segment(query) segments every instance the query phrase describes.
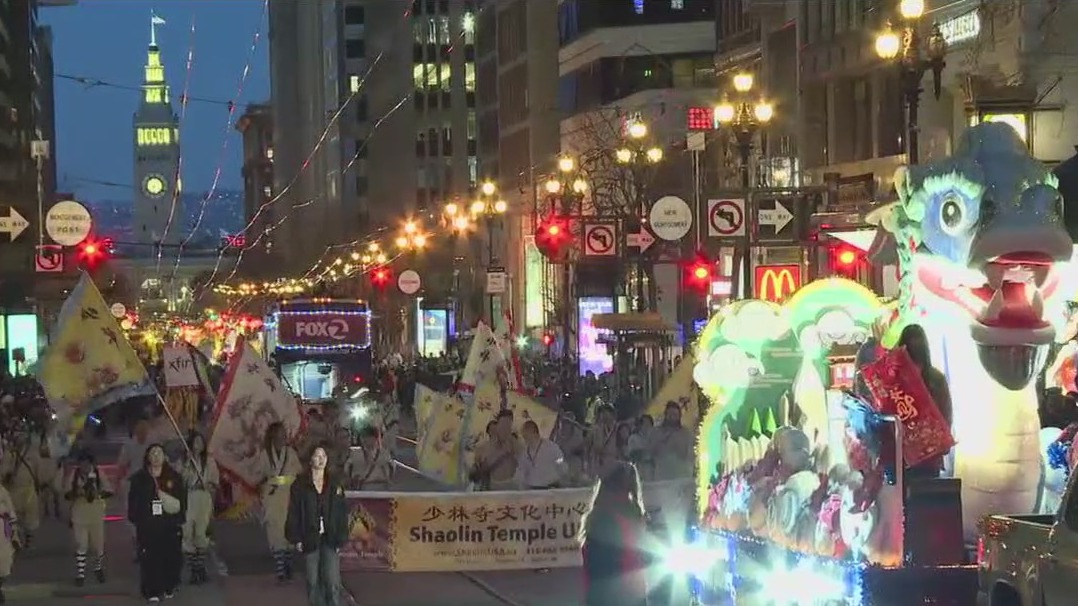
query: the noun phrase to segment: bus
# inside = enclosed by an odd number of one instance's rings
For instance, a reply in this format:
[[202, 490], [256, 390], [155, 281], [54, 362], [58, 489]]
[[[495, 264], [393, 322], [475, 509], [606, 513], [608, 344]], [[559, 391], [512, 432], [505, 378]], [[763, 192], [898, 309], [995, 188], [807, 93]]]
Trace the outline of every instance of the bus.
[[366, 301], [352, 299], [295, 299], [276, 303], [265, 321], [265, 352], [270, 362], [285, 385], [305, 402], [319, 402], [333, 399], [342, 387], [357, 388], [371, 385], [374, 379], [372, 348], [372, 316]]

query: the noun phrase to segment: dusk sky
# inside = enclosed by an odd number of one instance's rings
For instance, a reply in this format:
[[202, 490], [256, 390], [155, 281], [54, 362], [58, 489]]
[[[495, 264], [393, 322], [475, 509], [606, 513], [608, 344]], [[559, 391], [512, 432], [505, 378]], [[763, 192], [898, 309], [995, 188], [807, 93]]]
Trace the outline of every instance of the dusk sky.
[[[233, 123], [241, 115], [245, 104], [269, 101], [268, 36], [263, 12], [264, 0], [80, 0], [77, 6], [41, 9], [42, 19], [53, 27], [56, 80], [56, 114], [60, 191], [72, 191], [85, 200], [129, 199], [131, 190], [93, 183], [99, 181], [122, 184], [129, 188], [133, 178], [133, 149], [132, 118], [140, 100], [139, 92], [106, 85], [91, 86], [59, 77], [69, 75], [137, 89], [141, 83], [150, 33], [151, 8], [168, 23], [158, 27], [158, 36], [175, 109], [180, 112], [179, 96], [184, 88], [188, 50], [193, 48], [193, 59], [189, 75], [189, 101], [181, 126], [184, 191], [199, 192], [210, 189], [218, 165], [223, 166], [218, 188], [242, 189], [242, 148], [239, 133], [229, 126], [224, 154], [229, 100], [237, 102]], [[249, 56], [251, 66], [241, 96], [237, 97], [243, 71]], [[249, 53], [257, 31], [262, 32], [253, 55]]]

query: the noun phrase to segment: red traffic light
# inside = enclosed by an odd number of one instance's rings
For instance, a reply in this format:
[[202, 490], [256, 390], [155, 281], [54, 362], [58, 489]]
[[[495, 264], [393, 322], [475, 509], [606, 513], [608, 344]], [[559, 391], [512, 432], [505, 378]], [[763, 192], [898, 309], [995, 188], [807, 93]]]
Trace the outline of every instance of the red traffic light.
[[373, 270], [371, 274], [371, 282], [376, 286], [383, 289], [390, 281], [392, 277], [390, 270], [384, 267], [378, 267]]
[[78, 262], [88, 269], [92, 269], [107, 259], [111, 251], [109, 245], [110, 241], [99, 240], [91, 235], [78, 245], [76, 255]]
[[857, 253], [850, 249], [842, 249], [837, 252], [836, 259], [837, 263], [841, 266], [849, 266], [854, 264], [857, 260]]
[[544, 334], [542, 337], [542, 342], [544, 346], [548, 347], [552, 345], [554, 340], [553, 336], [549, 334]]
[[537, 246], [542, 254], [552, 260], [561, 260], [566, 257], [572, 237], [569, 220], [564, 217], [552, 214], [542, 219], [539, 224], [535, 235]]
[[693, 261], [689, 263], [686, 269], [685, 281], [686, 287], [708, 294], [710, 291], [713, 280], [713, 262], [702, 256], [697, 256]]

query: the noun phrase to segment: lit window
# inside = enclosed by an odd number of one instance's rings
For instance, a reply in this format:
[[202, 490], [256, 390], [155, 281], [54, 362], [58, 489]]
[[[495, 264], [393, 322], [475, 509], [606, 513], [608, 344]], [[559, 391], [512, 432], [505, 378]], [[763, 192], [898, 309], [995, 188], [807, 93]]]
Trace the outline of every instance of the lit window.
[[439, 64], [440, 78], [440, 82], [442, 90], [446, 91], [450, 90], [451, 76], [451, 66], [448, 62]]
[[474, 140], [477, 135], [477, 121], [476, 112], [473, 110], [469, 110], [467, 114], [467, 138], [470, 140]]
[[476, 187], [478, 180], [478, 162], [477, 157], [473, 156], [468, 156], [469, 182], [472, 188]]
[[420, 89], [424, 88], [425, 80], [424, 68], [424, 64], [420, 63], [413, 66], [413, 77], [414, 85], [416, 89]]
[[475, 67], [474, 63], [465, 63], [465, 88], [467, 92], [475, 92], [475, 79], [476, 81]]
[[684, 9], [684, 0], [671, 0], [671, 9], [676, 10], [680, 10]]
[[644, 15], [644, 0], [633, 0], [634, 12], [639, 15]]
[[425, 65], [426, 81], [426, 87], [429, 89], [436, 89], [438, 86], [439, 71], [437, 68], [437, 64], [433, 63], [429, 63]]
[[272, 160], [273, 160], [274, 156], [274, 148], [270, 147], [266, 149], [265, 155], [267, 159]]
[[263, 187], [263, 193], [265, 198], [271, 198], [272, 196], [272, 187], [268, 185]]
[[146, 103], [153, 104], [158, 104], [163, 102], [162, 88], [158, 87], [146, 88], [145, 95]]
[[349, 76], [349, 84], [350, 91], [353, 95], [358, 92], [360, 87], [360, 77], [354, 74]]
[[474, 33], [475, 25], [475, 18], [472, 12], [466, 12], [462, 19], [462, 28], [465, 34], [470, 34]]

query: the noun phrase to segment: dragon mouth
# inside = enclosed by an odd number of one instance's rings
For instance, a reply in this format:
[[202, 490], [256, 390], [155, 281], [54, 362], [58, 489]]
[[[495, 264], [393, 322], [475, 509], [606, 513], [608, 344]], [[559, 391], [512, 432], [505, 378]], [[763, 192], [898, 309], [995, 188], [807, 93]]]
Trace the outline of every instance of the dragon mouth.
[[1029, 383], [1043, 363], [1055, 335], [1055, 329], [1045, 317], [1045, 302], [1054, 295], [1059, 285], [1059, 277], [1053, 270], [1056, 260], [1044, 253], [1008, 253], [987, 261], [980, 272], [959, 268], [953, 265], [928, 263], [918, 269], [918, 279], [929, 292], [963, 310], [969, 315], [971, 335], [978, 348], [980, 359], [991, 376], [1009, 389], [1020, 389]]

